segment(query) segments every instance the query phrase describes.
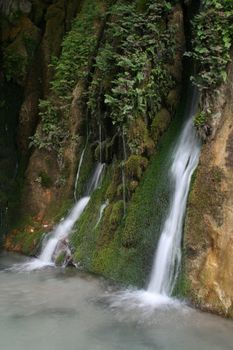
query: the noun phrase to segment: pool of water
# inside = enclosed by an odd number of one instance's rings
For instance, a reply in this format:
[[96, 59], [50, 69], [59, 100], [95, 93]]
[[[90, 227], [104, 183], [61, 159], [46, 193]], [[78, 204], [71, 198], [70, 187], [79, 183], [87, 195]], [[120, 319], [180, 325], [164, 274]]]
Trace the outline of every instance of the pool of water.
[[121, 292], [117, 291], [103, 279], [71, 269], [64, 270], [52, 268], [29, 272], [25, 272], [14, 268], [15, 264], [21, 264], [25, 259], [16, 255], [1, 253], [0, 258], [0, 350], [23, 350], [27, 349], [40, 350], [150, 350], [218, 350], [233, 349], [233, 322], [216, 316], [194, 310], [181, 303], [176, 302], [157, 306], [149, 296], [140, 291], [133, 291]]

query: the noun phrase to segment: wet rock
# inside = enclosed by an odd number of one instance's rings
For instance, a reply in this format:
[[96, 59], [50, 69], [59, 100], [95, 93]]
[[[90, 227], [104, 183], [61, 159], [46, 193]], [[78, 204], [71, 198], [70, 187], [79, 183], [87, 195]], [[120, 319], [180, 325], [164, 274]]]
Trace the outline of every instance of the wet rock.
[[[185, 229], [185, 243], [187, 254], [185, 257], [186, 272], [190, 285], [190, 293], [194, 302], [198, 301], [198, 304], [204, 309], [221, 314], [233, 317], [233, 208], [233, 166], [232, 155], [233, 143], [232, 124], [233, 112], [232, 108], [233, 102], [233, 92], [232, 88], [233, 80], [233, 64], [231, 63], [229, 67], [227, 83], [221, 88], [223, 92], [212, 100], [207, 101], [209, 109], [212, 111], [214, 130], [213, 134], [203, 146], [199, 164], [189, 199]], [[225, 102], [221, 97], [225, 95]]]
[[61, 266], [66, 266], [72, 263], [72, 255], [71, 251], [69, 247], [69, 243], [68, 239], [64, 239], [58, 242], [58, 243], [52, 259], [55, 261], [56, 265]]

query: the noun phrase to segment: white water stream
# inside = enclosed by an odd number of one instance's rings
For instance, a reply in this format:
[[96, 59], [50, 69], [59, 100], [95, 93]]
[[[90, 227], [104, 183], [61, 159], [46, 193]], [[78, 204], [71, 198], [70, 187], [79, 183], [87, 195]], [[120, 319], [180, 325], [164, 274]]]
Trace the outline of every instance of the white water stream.
[[172, 156], [172, 162], [170, 170], [170, 175], [172, 183], [172, 194], [170, 207], [160, 238], [155, 256], [151, 277], [147, 290], [149, 292], [163, 296], [171, 296], [179, 271], [181, 259], [181, 246], [183, 222], [185, 213], [188, 194], [192, 175], [198, 164], [200, 149], [200, 143], [197, 137], [193, 123], [193, 117], [196, 112], [198, 99], [196, 94], [193, 95], [193, 100], [187, 112], [188, 116], [188, 119], [178, 140]]
[[178, 300], [171, 297], [179, 272], [181, 260], [181, 245], [183, 224], [186, 208], [187, 199], [192, 175], [198, 164], [200, 149], [200, 143], [193, 125], [193, 118], [197, 111], [198, 99], [197, 91], [193, 91], [192, 98], [185, 112], [185, 121], [179, 137], [175, 144], [171, 157], [171, 164], [167, 176], [169, 176], [171, 183], [171, 187], [170, 206], [165, 220], [156, 251], [150, 280], [146, 290], [135, 290], [129, 289], [109, 296], [110, 304], [113, 308], [117, 308], [133, 310], [140, 309], [141, 313], [145, 308], [146, 312], [161, 309], [172, 308], [174, 309], [182, 307], [182, 303]]
[[23, 265], [19, 266], [19, 270], [25, 269], [29, 271], [51, 265], [54, 265], [53, 258], [57, 246], [59, 242], [64, 240], [68, 237], [72, 230], [75, 224], [78, 220], [89, 202], [92, 193], [98, 186], [101, 180], [102, 172], [104, 168], [104, 164], [98, 163], [94, 173], [89, 184], [87, 192], [85, 196], [78, 201], [77, 201], [67, 217], [57, 225], [57, 227], [51, 233], [51, 237], [47, 240], [43, 246], [41, 253], [38, 258], [31, 261]]
[[105, 210], [108, 205], [109, 205], [109, 201], [107, 200], [106, 202], [101, 205], [99, 212], [99, 216], [97, 222], [95, 226], [96, 229], [97, 227], [101, 221], [102, 218]]
[[84, 156], [86, 148], [86, 146], [85, 146], [81, 154], [79, 163], [77, 172], [75, 181], [74, 194], [75, 201], [77, 201], [77, 196], [76, 191], [77, 193], [77, 187], [80, 174], [80, 172]]

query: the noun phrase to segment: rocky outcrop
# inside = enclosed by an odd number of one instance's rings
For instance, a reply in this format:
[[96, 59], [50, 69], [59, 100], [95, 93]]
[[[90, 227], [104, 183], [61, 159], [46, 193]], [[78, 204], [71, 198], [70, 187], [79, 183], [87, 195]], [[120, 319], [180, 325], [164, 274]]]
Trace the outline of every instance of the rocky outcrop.
[[[49, 85], [52, 75], [49, 65], [51, 54], [58, 56], [62, 35], [59, 21], [54, 22], [54, 17], [50, 18], [53, 12], [58, 13], [61, 15], [62, 11], [60, 7], [64, 1], [59, 1], [58, 4], [51, 5], [48, 9], [47, 14], [48, 21], [47, 21], [45, 34], [42, 43], [42, 49], [45, 62], [43, 63], [44, 75], [43, 96], [51, 99], [53, 103], [59, 111], [61, 119], [67, 120], [65, 133], [67, 137], [61, 150], [59, 150], [45, 149], [43, 147], [34, 149], [29, 161], [26, 173], [26, 179], [24, 189], [23, 201], [24, 205], [27, 209], [27, 215], [35, 215], [35, 212], [41, 218], [45, 216], [52, 205], [59, 207], [59, 202], [71, 197], [72, 199], [74, 185], [74, 181], [77, 167], [77, 161], [85, 144], [86, 128], [83, 128], [83, 123], [86, 116], [83, 101], [83, 97], [87, 89], [87, 83], [85, 79], [80, 78], [77, 82], [68, 102], [59, 98], [49, 87]], [[94, 29], [94, 35], [97, 41], [101, 34], [103, 19], [95, 19]], [[37, 126], [36, 132], [41, 135], [43, 132], [43, 122], [40, 120]], [[43, 185], [43, 178], [41, 182], [41, 174], [45, 174], [50, 181], [48, 186]], [[104, 5], [102, 9], [104, 15], [105, 8]], [[60, 20], [64, 21], [64, 13], [63, 16]], [[49, 28], [52, 26], [52, 33]], [[54, 32], [55, 37], [51, 34]], [[58, 32], [55, 28], [59, 28]]]
[[[162, 1], [139, 14], [134, 2], [122, 5], [121, 1], [114, 3], [109, 16], [109, 2], [104, 0], [97, 1], [94, 6], [91, 0], [84, 1], [69, 33], [64, 40], [62, 45], [63, 49], [53, 68], [49, 66], [52, 55], [58, 56], [60, 52], [60, 44], [67, 22], [65, 18], [70, 10], [63, 11], [65, 2], [60, 0], [55, 2], [42, 11], [43, 15], [34, 6], [32, 18], [36, 24], [43, 22], [40, 44], [35, 57], [40, 61], [38, 65], [32, 65], [25, 86], [25, 100], [21, 109], [19, 129], [19, 143], [21, 151], [27, 153], [28, 139], [36, 128], [36, 136], [30, 156], [23, 185], [22, 208], [20, 215], [23, 220], [23, 225], [7, 237], [6, 248], [29, 253], [24, 246], [35, 247], [30, 229], [40, 238], [39, 226], [44, 227], [44, 223], [48, 221], [50, 226], [70, 208], [73, 195], [75, 176], [81, 152], [87, 144], [78, 184], [77, 197], [83, 194], [95, 161], [101, 160], [107, 163], [105, 175], [102, 186], [93, 196], [71, 240], [73, 261], [83, 265], [87, 269], [124, 282], [142, 285], [145, 281], [154, 251], [154, 237], [153, 226], [155, 220], [151, 220], [154, 200], [150, 186], [157, 187], [158, 162], [154, 156], [158, 149], [160, 140], [172, 121], [179, 101], [182, 77], [182, 57], [185, 47], [182, 7], [177, 4], [166, 10]], [[115, 93], [120, 93], [119, 101], [120, 111], [117, 105], [111, 106], [106, 97]], [[63, 248], [54, 259], [61, 263], [65, 257]], [[146, 40], [150, 41], [150, 46], [140, 62], [139, 58], [144, 51]], [[39, 107], [40, 114], [38, 119], [38, 100], [42, 96], [44, 108]], [[105, 203], [109, 203], [101, 214], [101, 222], [98, 222], [100, 214], [99, 210]], [[145, 218], [141, 221], [139, 213], [146, 212]], [[59, 130], [55, 146], [53, 136]], [[147, 230], [146, 239], [142, 238], [143, 230]], [[151, 28], [145, 15], [154, 24]], [[126, 49], [126, 41], [129, 40], [130, 46]], [[132, 91], [138, 91], [139, 99]], [[121, 119], [125, 112], [124, 124]], [[156, 62], [159, 56], [159, 68]], [[113, 88], [115, 84], [119, 85], [117, 89]], [[145, 38], [138, 39], [143, 34]], [[112, 41], [114, 35], [117, 39]]]
[[189, 292], [194, 302], [202, 308], [214, 312], [233, 317], [233, 197], [233, 102], [233, 64], [231, 63], [228, 70], [228, 80], [215, 96], [207, 101], [209, 108], [212, 112], [211, 126], [212, 134], [207, 142], [203, 146], [200, 161], [190, 195], [189, 200], [185, 229], [185, 256], [186, 278], [188, 282]]
[[[1, 131], [2, 153], [0, 157], [0, 162], [6, 164], [5, 158], [8, 157], [7, 167], [1, 167], [0, 174], [1, 179], [5, 179], [7, 173], [7, 179], [1, 187], [0, 213], [7, 211], [7, 218], [4, 218], [4, 233], [17, 223], [18, 227], [23, 220], [25, 227], [24, 232], [29, 232], [26, 227], [25, 221], [30, 221], [29, 217], [33, 216], [35, 231], [38, 220], [43, 227], [41, 219], [46, 214], [47, 205], [51, 204], [52, 198], [57, 201], [60, 188], [57, 160], [53, 153], [36, 151], [32, 152], [30, 147], [31, 137], [35, 132], [40, 121], [39, 108], [39, 100], [48, 94], [50, 81], [53, 71], [50, 65], [52, 56], [59, 56], [63, 37], [70, 28], [72, 19], [79, 9], [82, 2], [57, 0], [58, 1], [27, 0], [21, 1], [14, 0], [1, 3], [1, 63], [3, 68], [1, 74], [1, 88], [4, 92], [1, 96]], [[8, 149], [11, 141], [10, 147], [14, 150], [14, 155], [8, 156]], [[14, 246], [23, 247], [19, 243], [15, 244], [12, 238], [11, 250]], [[28, 238], [32, 239], [32, 235], [29, 234]], [[21, 251], [25, 251], [22, 247]]]

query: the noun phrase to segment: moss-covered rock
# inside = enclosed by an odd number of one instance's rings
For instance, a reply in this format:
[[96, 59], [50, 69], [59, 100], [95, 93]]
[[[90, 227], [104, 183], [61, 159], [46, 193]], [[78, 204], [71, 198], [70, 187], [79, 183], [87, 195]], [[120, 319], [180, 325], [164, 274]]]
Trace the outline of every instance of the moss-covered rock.
[[16, 252], [24, 254], [30, 256], [36, 255], [38, 253], [40, 246], [41, 240], [43, 235], [43, 231], [42, 231], [40, 226], [38, 224], [36, 229], [34, 226], [27, 226], [23, 228], [25, 229], [19, 229], [11, 231], [7, 236], [4, 243], [4, 248], [7, 250]]
[[154, 118], [152, 122], [151, 130], [151, 134], [155, 144], [157, 144], [159, 139], [164, 132], [168, 127], [171, 121], [171, 115], [169, 111], [164, 108], [162, 108]]
[[231, 277], [232, 273], [233, 255], [232, 235], [233, 219], [233, 214], [231, 209], [233, 205], [233, 161], [231, 144], [233, 143], [232, 120], [233, 115], [232, 110], [233, 96], [232, 89], [233, 65], [230, 63], [229, 67], [227, 83], [220, 88], [218, 96], [213, 95], [211, 100], [208, 99], [205, 103], [212, 103], [207, 107], [213, 111], [213, 115], [217, 115], [215, 122], [215, 133], [210, 140], [203, 145], [199, 164], [189, 197], [185, 226], [185, 234], [184, 277], [188, 282], [188, 295], [192, 300], [194, 304], [206, 310], [230, 317], [233, 317], [233, 282]]
[[117, 187], [118, 189], [119, 184], [122, 184], [122, 171], [120, 165], [117, 163], [115, 163], [112, 175], [112, 180], [109, 184], [106, 191], [105, 198], [111, 202], [117, 199], [119, 194], [119, 192], [117, 192]]
[[124, 204], [123, 200], [119, 200], [113, 205], [109, 219], [110, 224], [113, 231], [117, 228], [123, 216], [124, 212]]
[[166, 102], [169, 108], [169, 110], [173, 111], [177, 108], [180, 101], [180, 93], [179, 89], [172, 89], [169, 93], [166, 99]]
[[[118, 162], [109, 167], [101, 188], [94, 193], [83, 215], [77, 224], [71, 240], [74, 253], [74, 257], [75, 261], [81, 263], [85, 269], [128, 284], [136, 284], [140, 286], [145, 284], [149, 275], [156, 244], [163, 222], [164, 214], [168, 205], [169, 191], [170, 186], [166, 180], [166, 176], [161, 175], [161, 170], [163, 174], [168, 171], [169, 163], [169, 156], [172, 149], [174, 138], [180, 127], [180, 123], [176, 121], [157, 150], [159, 150], [158, 154], [154, 156], [149, 164], [147, 159], [139, 155], [132, 155], [129, 159], [128, 167], [125, 166], [125, 174], [131, 179], [126, 186], [128, 187], [132, 186], [131, 190], [133, 194], [132, 198], [127, 204], [126, 216], [124, 216], [124, 203], [122, 199], [122, 170]], [[95, 227], [98, 220], [100, 208], [107, 198], [111, 201], [105, 209], [100, 223]], [[146, 169], [142, 174], [140, 170], [137, 170], [141, 168]], [[134, 179], [135, 176], [140, 178], [141, 181]]]
[[148, 129], [145, 123], [141, 118], [136, 119], [130, 123], [129, 128], [127, 132], [127, 136], [128, 144], [130, 149], [133, 154], [144, 155], [149, 156], [153, 154], [154, 148], [154, 143], [152, 139], [150, 138]]
[[48, 7], [47, 12], [45, 17], [46, 25], [46, 29], [44, 37], [49, 49], [49, 55], [51, 56], [53, 55], [58, 56], [59, 53], [61, 48], [61, 43], [64, 33], [65, 28], [64, 24], [65, 18], [65, 12], [64, 1], [62, 0], [56, 2]]
[[55, 260], [55, 264], [58, 266], [63, 266], [66, 260], [66, 254], [65, 252], [61, 252], [56, 258]]
[[143, 172], [147, 167], [148, 166], [148, 162], [147, 158], [137, 155], [131, 155], [125, 163], [124, 168], [125, 166], [125, 171], [127, 178], [136, 180], [140, 180], [142, 176]]
[[11, 37], [15, 39], [11, 42], [8, 46], [4, 48], [4, 73], [7, 79], [8, 80], [13, 79], [21, 85], [25, 84], [26, 75], [31, 64], [34, 56], [35, 51], [39, 43], [40, 39], [40, 32], [38, 28], [26, 17], [22, 17], [16, 27], [14, 31], [11, 31]]

